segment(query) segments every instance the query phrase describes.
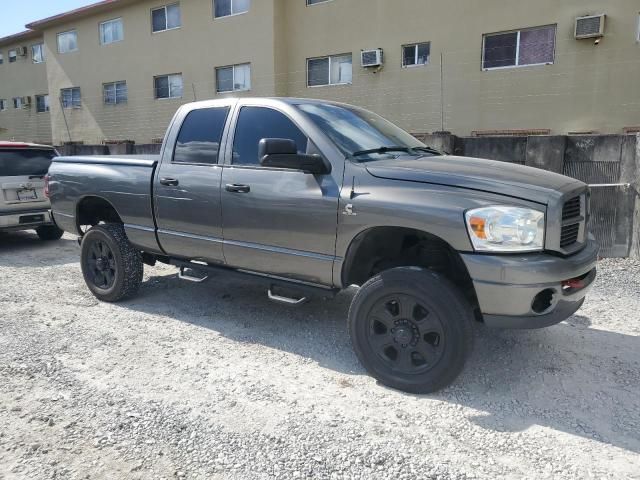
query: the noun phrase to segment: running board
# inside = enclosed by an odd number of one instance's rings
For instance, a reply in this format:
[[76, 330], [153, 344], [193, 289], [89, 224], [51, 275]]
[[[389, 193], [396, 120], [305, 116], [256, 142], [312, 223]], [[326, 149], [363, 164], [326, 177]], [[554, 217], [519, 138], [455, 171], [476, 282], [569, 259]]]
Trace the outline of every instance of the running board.
[[[237, 276], [245, 279], [250, 278], [257, 282], [265, 283], [270, 293], [268, 298], [275, 302], [285, 304], [291, 306], [301, 305], [309, 300], [313, 296], [333, 298], [341, 289], [328, 287], [322, 285], [306, 283], [266, 274], [250, 271], [233, 269], [222, 265], [213, 265], [198, 261], [191, 261], [173, 258], [167, 258], [167, 263], [175, 266], [180, 269], [179, 278], [196, 283], [202, 283], [208, 279], [213, 275], [219, 274], [227, 276]], [[281, 288], [301, 293], [304, 297], [296, 299], [288, 297], [277, 295], [273, 293], [275, 287]], [[196, 277], [185, 273], [185, 270], [201, 271], [205, 276], [205, 278]]]

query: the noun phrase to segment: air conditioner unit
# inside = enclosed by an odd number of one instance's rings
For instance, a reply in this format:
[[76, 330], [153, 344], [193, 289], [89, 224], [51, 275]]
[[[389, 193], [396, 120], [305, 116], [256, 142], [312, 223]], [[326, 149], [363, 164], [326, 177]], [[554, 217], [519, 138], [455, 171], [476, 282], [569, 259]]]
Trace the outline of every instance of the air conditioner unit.
[[361, 63], [362, 67], [366, 68], [377, 67], [382, 66], [384, 60], [383, 55], [383, 49], [374, 49], [372, 50], [362, 50], [361, 55]]
[[18, 56], [23, 56], [23, 57], [27, 55], [27, 47], [23, 46], [22, 47], [18, 47], [16, 48], [16, 52]]
[[575, 23], [575, 39], [581, 39], [598, 38], [604, 35], [605, 20], [606, 16], [604, 13], [599, 15], [585, 16], [576, 18]]
[[31, 107], [31, 97], [29, 96], [24, 96], [26, 97], [22, 97], [21, 100], [22, 107], [26, 109]]

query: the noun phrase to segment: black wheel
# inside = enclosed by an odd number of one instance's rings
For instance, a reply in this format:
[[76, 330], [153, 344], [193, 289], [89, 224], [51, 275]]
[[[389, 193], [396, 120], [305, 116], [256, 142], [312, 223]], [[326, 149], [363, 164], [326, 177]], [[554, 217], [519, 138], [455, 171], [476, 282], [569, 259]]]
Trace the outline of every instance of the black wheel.
[[425, 269], [410, 267], [401, 267], [385, 271], [372, 278], [362, 286], [353, 299], [349, 313], [349, 331], [354, 349], [360, 361], [371, 375], [385, 385], [411, 393], [430, 393], [449, 385], [461, 371], [472, 348], [473, 340], [473, 314], [471, 308], [458, 290], [446, 279], [435, 273]]
[[44, 225], [36, 228], [36, 232], [41, 240], [50, 241], [57, 240], [61, 238], [64, 233], [65, 232], [54, 225]]
[[143, 265], [141, 252], [137, 251], [128, 241], [123, 226], [119, 224], [102, 224], [93, 227], [83, 236], [81, 246], [81, 266], [85, 281], [88, 287], [97, 298], [103, 301], [114, 302], [133, 296], [137, 291], [142, 281], [143, 273]]

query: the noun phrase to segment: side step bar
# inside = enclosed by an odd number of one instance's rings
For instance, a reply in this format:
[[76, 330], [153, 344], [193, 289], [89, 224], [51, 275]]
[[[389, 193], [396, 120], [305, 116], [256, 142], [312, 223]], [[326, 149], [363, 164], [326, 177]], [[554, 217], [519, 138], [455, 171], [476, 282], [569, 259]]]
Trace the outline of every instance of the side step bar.
[[[168, 263], [179, 268], [179, 278], [188, 281], [195, 283], [202, 283], [209, 279], [211, 275], [220, 274], [228, 276], [232, 275], [244, 278], [250, 277], [254, 280], [267, 284], [268, 291], [267, 292], [269, 299], [277, 303], [290, 306], [299, 306], [308, 302], [311, 296], [327, 297], [332, 298], [340, 291], [340, 289], [286, 279], [276, 276], [243, 270], [238, 270], [223, 266], [214, 265], [198, 262], [175, 259], [169, 259]], [[281, 295], [274, 293], [275, 288], [281, 288], [295, 292], [301, 292], [303, 296], [299, 298], [294, 298]], [[195, 272], [199, 271], [205, 273], [204, 277], [197, 276], [190, 272], [185, 272], [188, 270]]]
[[292, 298], [278, 295], [274, 294], [271, 287], [269, 287], [268, 292], [268, 299], [274, 302], [290, 306], [299, 306], [305, 304], [310, 300], [306, 296], [299, 299]]

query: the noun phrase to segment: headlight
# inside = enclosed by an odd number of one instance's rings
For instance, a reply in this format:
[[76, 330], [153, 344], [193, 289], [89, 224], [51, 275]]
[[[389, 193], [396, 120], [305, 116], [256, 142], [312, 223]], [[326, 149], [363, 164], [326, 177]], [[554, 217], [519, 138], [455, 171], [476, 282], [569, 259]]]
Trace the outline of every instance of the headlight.
[[465, 215], [467, 227], [475, 251], [516, 252], [522, 252], [541, 251], [544, 246], [545, 216], [543, 212], [527, 208], [503, 206], [493, 206], [467, 211]]

